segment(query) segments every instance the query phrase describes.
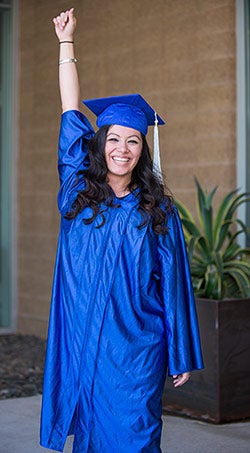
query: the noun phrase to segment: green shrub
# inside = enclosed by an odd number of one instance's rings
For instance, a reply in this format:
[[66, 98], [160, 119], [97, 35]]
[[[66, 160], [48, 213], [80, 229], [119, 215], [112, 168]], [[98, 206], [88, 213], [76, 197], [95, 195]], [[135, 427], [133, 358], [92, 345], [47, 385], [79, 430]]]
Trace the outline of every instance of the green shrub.
[[238, 236], [243, 233], [247, 234], [249, 231], [244, 223], [236, 217], [237, 208], [243, 203], [247, 203], [250, 199], [247, 193], [238, 194], [237, 190], [231, 192], [224, 197], [215, 214], [212, 205], [214, 195], [218, 187], [215, 187], [209, 195], [200, 185], [197, 179], [195, 179], [197, 191], [197, 212], [198, 224], [188, 209], [179, 200], [175, 201], [181, 217], [187, 246], [193, 284], [195, 293], [197, 297], [218, 299], [233, 298], [245, 298], [250, 297], [250, 248], [242, 248], [237, 242]]

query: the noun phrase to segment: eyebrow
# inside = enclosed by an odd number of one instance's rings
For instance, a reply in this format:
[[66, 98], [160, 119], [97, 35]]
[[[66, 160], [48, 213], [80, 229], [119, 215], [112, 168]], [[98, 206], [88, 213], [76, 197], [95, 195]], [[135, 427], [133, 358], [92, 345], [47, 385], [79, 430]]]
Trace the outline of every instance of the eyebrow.
[[[141, 140], [141, 136], [136, 134], [133, 134], [129, 136], [126, 138], [130, 138], [135, 137]], [[109, 132], [107, 135], [107, 137], [110, 135], [114, 135], [118, 137], [120, 137], [120, 135], [113, 132]]]

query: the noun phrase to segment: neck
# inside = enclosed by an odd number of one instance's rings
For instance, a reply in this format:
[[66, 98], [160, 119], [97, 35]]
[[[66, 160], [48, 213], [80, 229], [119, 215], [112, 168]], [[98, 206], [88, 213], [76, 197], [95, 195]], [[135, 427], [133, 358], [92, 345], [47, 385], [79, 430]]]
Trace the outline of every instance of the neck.
[[116, 195], [118, 197], [122, 197], [130, 193], [130, 190], [128, 188], [129, 182], [130, 184], [131, 178], [129, 174], [127, 177], [122, 177], [122, 178], [115, 175], [110, 175], [109, 173], [108, 178], [108, 183]]

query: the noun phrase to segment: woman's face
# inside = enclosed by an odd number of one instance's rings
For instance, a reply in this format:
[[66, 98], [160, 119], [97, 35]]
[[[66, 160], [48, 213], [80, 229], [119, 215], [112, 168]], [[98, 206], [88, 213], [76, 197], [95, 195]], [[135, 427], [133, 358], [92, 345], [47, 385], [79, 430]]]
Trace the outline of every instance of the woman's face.
[[136, 166], [141, 155], [143, 145], [141, 133], [134, 129], [118, 125], [114, 125], [109, 128], [106, 139], [105, 152], [105, 157], [108, 170], [108, 178], [112, 175], [123, 177], [129, 182], [131, 178], [132, 172], [135, 167]]

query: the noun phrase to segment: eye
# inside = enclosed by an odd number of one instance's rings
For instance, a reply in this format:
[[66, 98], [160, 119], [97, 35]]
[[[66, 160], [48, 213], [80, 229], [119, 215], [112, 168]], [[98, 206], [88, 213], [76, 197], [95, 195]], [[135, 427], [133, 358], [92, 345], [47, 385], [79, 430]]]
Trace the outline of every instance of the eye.
[[138, 141], [134, 139], [131, 139], [127, 142], [131, 144], [136, 144], [136, 145], [140, 143]]
[[109, 137], [108, 136], [107, 141], [112, 142], [118, 142], [118, 139], [115, 137]]

